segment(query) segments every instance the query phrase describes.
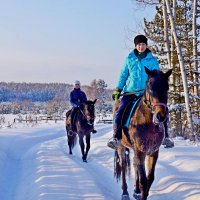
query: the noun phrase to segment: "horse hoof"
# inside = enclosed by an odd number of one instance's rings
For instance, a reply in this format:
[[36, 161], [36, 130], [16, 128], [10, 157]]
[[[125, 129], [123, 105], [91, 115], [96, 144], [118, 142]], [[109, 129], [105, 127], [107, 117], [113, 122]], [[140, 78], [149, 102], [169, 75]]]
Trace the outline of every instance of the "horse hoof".
[[174, 146], [174, 141], [173, 143], [165, 145], [164, 144], [164, 148], [173, 148]]
[[87, 160], [83, 160], [83, 162], [87, 163]]
[[125, 195], [122, 194], [121, 200], [130, 200], [129, 194], [125, 194]]
[[134, 192], [133, 197], [137, 200], [141, 200], [141, 193], [138, 193]]
[[174, 146], [174, 141], [170, 138], [165, 138], [162, 144], [163, 146], [164, 144], [164, 148], [173, 148]]

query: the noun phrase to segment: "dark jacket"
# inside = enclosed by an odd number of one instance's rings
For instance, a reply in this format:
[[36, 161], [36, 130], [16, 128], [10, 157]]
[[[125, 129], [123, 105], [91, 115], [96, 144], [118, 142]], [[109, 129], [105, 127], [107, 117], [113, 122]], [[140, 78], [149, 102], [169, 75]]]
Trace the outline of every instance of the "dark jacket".
[[86, 102], [87, 100], [86, 94], [82, 91], [81, 91], [80, 87], [79, 89], [74, 88], [74, 89], [75, 90], [71, 91], [70, 96], [70, 102], [73, 107], [77, 107], [81, 105], [79, 104]]

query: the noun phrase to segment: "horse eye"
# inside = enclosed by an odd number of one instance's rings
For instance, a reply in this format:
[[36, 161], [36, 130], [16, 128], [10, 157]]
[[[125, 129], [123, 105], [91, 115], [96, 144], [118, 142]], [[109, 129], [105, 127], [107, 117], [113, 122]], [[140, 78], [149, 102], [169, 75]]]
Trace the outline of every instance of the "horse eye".
[[150, 80], [149, 83], [150, 86], [152, 86], [153, 82], [153, 80]]

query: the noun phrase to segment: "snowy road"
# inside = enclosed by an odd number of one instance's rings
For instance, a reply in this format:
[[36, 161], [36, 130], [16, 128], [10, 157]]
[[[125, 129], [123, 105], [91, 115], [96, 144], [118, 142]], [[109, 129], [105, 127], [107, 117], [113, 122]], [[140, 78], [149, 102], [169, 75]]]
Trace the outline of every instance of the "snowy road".
[[[12, 129], [0, 129], [0, 200], [95, 200], [116, 200], [120, 199], [121, 193], [121, 185], [114, 180], [113, 173], [113, 151], [106, 147], [106, 142], [112, 134], [112, 129], [111, 125], [97, 125], [98, 134], [92, 135], [91, 143], [91, 147], [88, 158], [88, 163], [82, 163], [78, 144], [73, 151], [73, 155], [69, 155], [64, 124], [60, 122], [56, 124], [47, 124], [36, 127], [27, 127]], [[190, 145], [184, 141], [177, 140], [175, 148], [171, 149], [165, 149], [161, 147], [160, 157], [156, 169], [156, 178], [151, 190], [149, 200], [181, 200], [185, 199], [190, 200], [200, 200], [200, 167], [199, 163], [200, 157], [200, 147], [195, 147]], [[129, 192], [132, 200], [133, 182], [133, 177], [128, 181], [129, 187]]]

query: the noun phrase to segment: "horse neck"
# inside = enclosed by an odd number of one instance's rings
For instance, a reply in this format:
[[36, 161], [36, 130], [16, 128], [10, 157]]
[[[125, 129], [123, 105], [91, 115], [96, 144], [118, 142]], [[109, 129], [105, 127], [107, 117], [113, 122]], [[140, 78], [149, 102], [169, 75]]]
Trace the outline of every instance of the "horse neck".
[[77, 114], [77, 119], [83, 121], [85, 119], [85, 115], [84, 111], [79, 109], [78, 113]]
[[136, 110], [136, 115], [135, 113], [136, 119], [139, 119], [141, 123], [148, 123], [152, 122], [153, 115], [152, 114], [150, 109], [146, 103], [145, 104], [146, 97], [145, 92]]

